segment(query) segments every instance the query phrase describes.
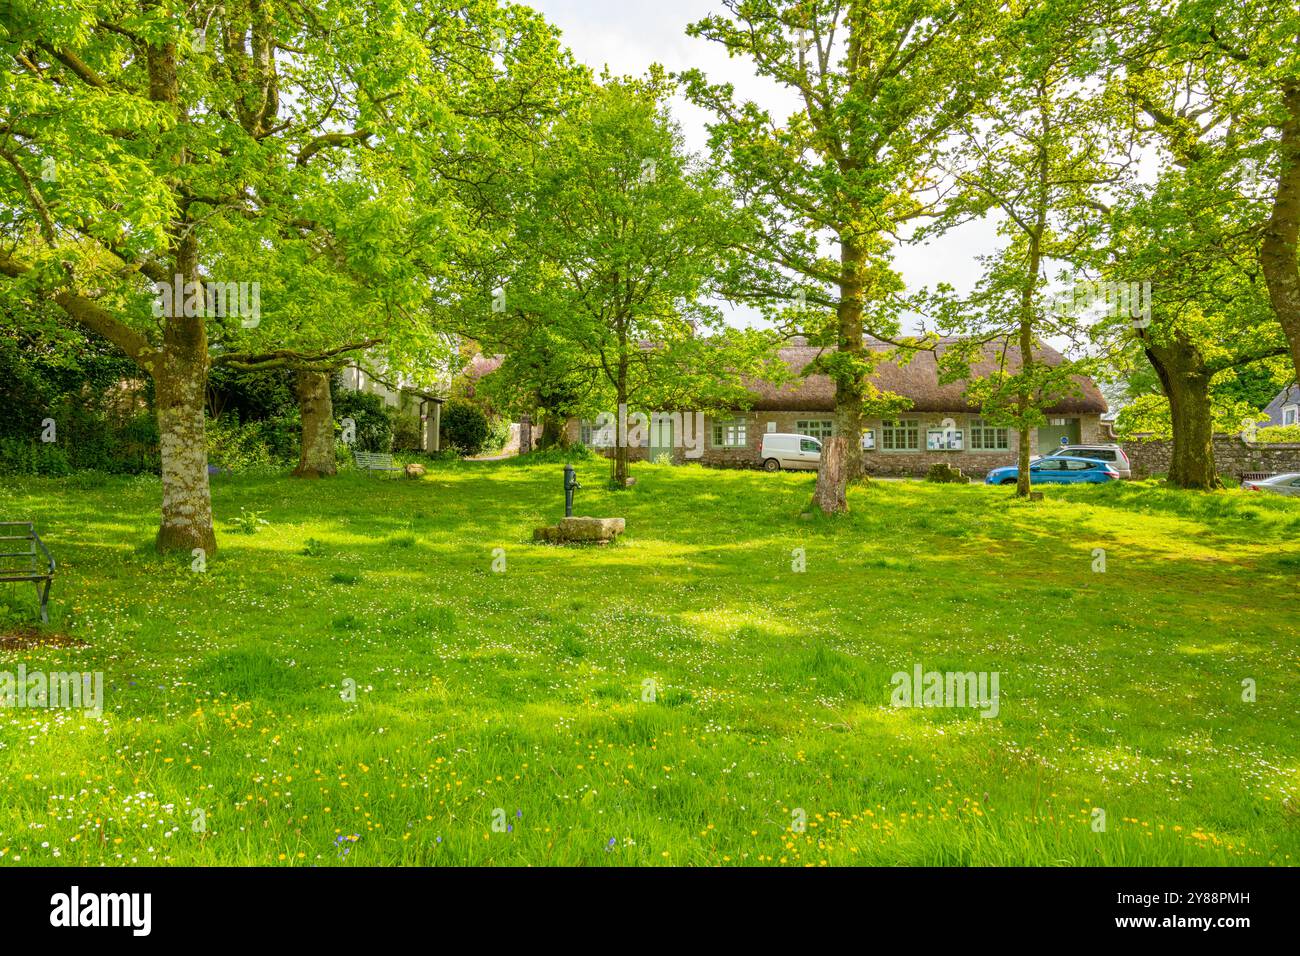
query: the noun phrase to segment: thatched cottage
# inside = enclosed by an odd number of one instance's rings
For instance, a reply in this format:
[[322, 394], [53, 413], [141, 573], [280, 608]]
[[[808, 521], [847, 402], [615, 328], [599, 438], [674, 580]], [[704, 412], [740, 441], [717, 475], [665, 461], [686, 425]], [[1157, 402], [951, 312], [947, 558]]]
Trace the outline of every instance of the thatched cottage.
[[[877, 475], [920, 476], [935, 462], [946, 462], [974, 476], [1013, 462], [1018, 440], [1017, 431], [987, 422], [965, 395], [965, 382], [939, 384], [938, 357], [952, 340], [945, 340], [932, 352], [918, 352], [904, 365], [881, 361], [871, 381], [878, 389], [906, 397], [913, 405], [894, 420], [868, 418], [862, 438], [867, 471]], [[778, 353], [796, 378], [784, 386], [756, 380], [748, 385], [753, 400], [749, 408], [724, 415], [706, 415], [700, 459], [705, 464], [759, 467], [763, 432], [798, 433], [820, 438], [833, 434], [834, 384], [825, 374], [800, 374], [824, 349], [796, 343]], [[1101, 419], [1108, 406], [1096, 385], [1089, 378], [1074, 377], [1074, 389], [1047, 409], [1048, 424], [1036, 429], [1031, 439], [1036, 452], [1045, 454], [1059, 447], [1063, 439], [1070, 443], [1110, 441]], [[672, 421], [654, 422], [640, 448], [631, 449], [634, 457], [654, 460], [665, 454], [682, 461], [681, 437], [674, 435]], [[598, 422], [573, 420], [567, 422], [566, 437], [571, 441], [600, 445]], [[1002, 347], [989, 345], [971, 370], [979, 378], [994, 372], [1002, 359]], [[1037, 361], [1059, 364], [1063, 356], [1044, 345], [1034, 353]], [[1013, 372], [1019, 365], [1018, 350], [1010, 349], [1005, 364]]]

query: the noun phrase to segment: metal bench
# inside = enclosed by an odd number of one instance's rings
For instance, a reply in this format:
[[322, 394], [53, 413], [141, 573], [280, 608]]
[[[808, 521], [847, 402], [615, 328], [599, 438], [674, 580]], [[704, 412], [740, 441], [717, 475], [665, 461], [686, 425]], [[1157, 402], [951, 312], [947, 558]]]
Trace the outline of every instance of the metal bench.
[[32, 522], [0, 522], [0, 582], [27, 582], [35, 584], [40, 600], [40, 616], [42, 623], [48, 623], [48, 599], [55, 569], [55, 562], [47, 548], [36, 533]]
[[397, 472], [403, 469], [395, 464], [392, 455], [387, 453], [379, 453], [354, 450], [353, 455], [357, 467], [372, 473], [377, 471], [384, 472]]

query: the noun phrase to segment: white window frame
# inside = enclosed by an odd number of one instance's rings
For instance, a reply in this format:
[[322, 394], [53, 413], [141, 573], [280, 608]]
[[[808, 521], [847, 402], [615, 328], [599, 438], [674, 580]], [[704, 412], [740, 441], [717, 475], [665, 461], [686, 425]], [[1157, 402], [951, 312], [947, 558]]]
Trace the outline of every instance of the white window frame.
[[832, 437], [834, 431], [834, 419], [812, 419], [810, 420], [797, 420], [795, 424], [795, 433], [823, 441]]
[[[1000, 452], [1011, 450], [1009, 429], [1005, 427], [990, 425], [982, 418], [973, 418], [968, 425], [971, 436], [969, 451]], [[992, 432], [993, 444], [987, 444], [986, 441], [989, 437]]]
[[1282, 422], [1283, 426], [1287, 426], [1300, 424], [1300, 405], [1288, 405], [1282, 407]]
[[[901, 419], [892, 421], [882, 421], [880, 450], [889, 453], [917, 453], [921, 452], [920, 439], [920, 419]], [[897, 434], [901, 432], [906, 440], [910, 440], [913, 444], [908, 447], [897, 447]]]
[[748, 446], [748, 422], [743, 418], [732, 418], [734, 419], [714, 420], [711, 424], [711, 431], [712, 447], [716, 449], [743, 448]]

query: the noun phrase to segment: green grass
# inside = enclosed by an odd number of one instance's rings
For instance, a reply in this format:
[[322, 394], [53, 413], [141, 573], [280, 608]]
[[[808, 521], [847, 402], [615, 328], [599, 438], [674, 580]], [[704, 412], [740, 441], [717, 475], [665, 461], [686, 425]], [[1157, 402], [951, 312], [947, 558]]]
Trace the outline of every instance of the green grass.
[[[581, 464], [578, 513], [626, 516], [629, 531], [617, 545], [595, 551], [531, 544], [531, 530], [562, 510], [561, 466], [469, 463], [437, 466], [420, 482], [345, 475], [313, 484], [282, 477], [217, 478], [214, 488], [221, 551], [197, 574], [189, 557], [160, 558], [150, 550], [159, 490], [156, 480], [9, 480], [0, 485], [0, 516], [36, 520], [60, 562], [48, 632], [83, 642], [0, 650], [0, 671], [104, 671], [106, 703], [102, 720], [66, 710], [0, 710], [0, 861], [9, 864], [769, 864], [1294, 865], [1300, 858], [1297, 570], [1300, 566], [1300, 504], [1241, 493], [1185, 494], [1146, 484], [1048, 490], [1042, 503], [1014, 502], [1005, 489], [884, 482], [854, 489], [847, 519], [804, 516], [813, 477], [638, 465], [639, 483], [627, 493], [602, 490], [603, 464]], [[924, 669], [1000, 673], [1000, 713], [890, 707], [892, 673]], [[0, 592], [0, 634], [34, 618], [31, 588]], [[241, 509], [269, 523], [237, 529]], [[1258, 701], [1241, 700], [1245, 678], [1257, 682]], [[791, 570], [795, 548], [805, 549], [806, 573]], [[1093, 808], [1106, 810], [1106, 832], [1093, 830]], [[1106, 573], [1093, 572], [1095, 548], [1106, 550]]]

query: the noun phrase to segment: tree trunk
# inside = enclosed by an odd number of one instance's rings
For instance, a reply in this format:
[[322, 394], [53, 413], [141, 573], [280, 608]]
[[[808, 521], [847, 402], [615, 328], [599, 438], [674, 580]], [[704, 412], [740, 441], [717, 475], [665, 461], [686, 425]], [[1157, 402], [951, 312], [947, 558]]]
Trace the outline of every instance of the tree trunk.
[[[153, 371], [156, 389], [156, 406], [160, 437], [161, 475], [163, 493], [161, 522], [155, 543], [159, 551], [190, 551], [200, 547], [208, 557], [216, 553], [206, 455], [205, 412], [208, 365], [205, 320], [203, 316], [185, 317], [183, 307], [174, 307], [164, 323], [163, 346]], [[181, 240], [177, 257], [177, 273], [187, 282], [197, 278], [197, 250], [191, 237]]]
[[544, 413], [543, 428], [539, 443], [539, 447], [544, 449], [564, 445], [564, 434], [563, 430], [564, 420], [559, 414], [548, 411]]
[[[1032, 316], [1024, 315], [1021, 320], [1019, 334], [1019, 346], [1021, 358], [1020, 375], [1024, 376], [1025, 385], [1018, 394], [1017, 405], [1019, 421], [1018, 436], [1018, 471], [1016, 497], [1029, 498], [1032, 492], [1032, 478], [1031, 467], [1033, 431], [1028, 425], [1031, 398], [1028, 388], [1033, 365]], [[1028, 293], [1028, 308], [1032, 310], [1033, 290]], [[1034, 279], [1036, 279], [1037, 265], [1035, 261]], [[1037, 259], [1036, 253], [1032, 258]]]
[[616, 488], [623, 488], [627, 486], [627, 480], [629, 476], [629, 453], [626, 430], [626, 425], [621, 410], [625, 407], [623, 398], [620, 396], [618, 405], [620, 412], [616, 426], [615, 471], [614, 483]]
[[1171, 484], [1180, 488], [1210, 490], [1222, 487], [1215, 465], [1213, 442], [1213, 421], [1210, 396], [1210, 381], [1214, 373], [1205, 368], [1203, 358], [1195, 347], [1179, 337], [1167, 345], [1146, 344], [1146, 352], [1161, 382], [1162, 388], [1170, 404], [1173, 439], [1172, 459], [1168, 479]]
[[1279, 145], [1280, 161], [1280, 174], [1271, 217], [1266, 227], [1260, 253], [1261, 267], [1268, 289], [1272, 307], [1285, 333], [1298, 380], [1300, 377], [1300, 262], [1297, 258], [1300, 235], [1300, 83], [1285, 87], [1284, 100], [1287, 114], [1283, 123]]
[[835, 381], [836, 391], [833, 435], [822, 443], [822, 453], [813, 499], [816, 507], [827, 515], [847, 512], [847, 484], [863, 473], [861, 441], [866, 372], [862, 363], [865, 358], [862, 315], [862, 269], [866, 254], [855, 239], [841, 237], [841, 254], [840, 299], [837, 310], [838, 334]]
[[[197, 316], [188, 316], [183, 302], [172, 302], [171, 315], [164, 318], [163, 345], [152, 372], [155, 380], [161, 456], [162, 505], [161, 524], [155, 541], [159, 551], [191, 551], [201, 548], [208, 557], [216, 552], [206, 454], [205, 413], [208, 359], [204, 310], [199, 307]], [[176, 48], [171, 42], [161, 47], [150, 47], [146, 58], [150, 85], [150, 100], [174, 106], [179, 117], [184, 122], [184, 110], [177, 107]], [[197, 240], [194, 223], [189, 221], [188, 211], [183, 205], [180, 218], [171, 228], [174, 275], [183, 285], [199, 281]], [[186, 162], [183, 150], [175, 158], [179, 166]]]
[[619, 334], [620, 349], [616, 383], [616, 398], [615, 487], [621, 489], [627, 487], [629, 472], [629, 455], [626, 424], [627, 381], [629, 364], [627, 346], [626, 323], [620, 323]]
[[1033, 432], [1029, 425], [1030, 410], [1033, 404], [1034, 326], [1036, 318], [1036, 298], [1042, 261], [1043, 237], [1047, 229], [1050, 201], [1050, 158], [1048, 147], [1051, 120], [1047, 104], [1049, 94], [1044, 80], [1040, 80], [1038, 91], [1040, 135], [1036, 157], [1037, 179], [1036, 213], [1033, 227], [1027, 230], [1027, 254], [1019, 313], [1019, 337], [1020, 367], [1018, 373], [1021, 383], [1017, 398], [1018, 422], [1018, 472], [1016, 494], [1017, 498], [1029, 498], [1032, 493], [1031, 461]]
[[334, 476], [337, 472], [332, 402], [329, 375], [322, 372], [301, 370], [295, 374], [295, 392], [299, 404], [301, 419], [301, 444], [300, 461], [293, 473], [296, 477], [315, 478]]
[[1018, 453], [1017, 457], [1018, 473], [1016, 493], [1016, 497], [1028, 498], [1032, 491], [1032, 481], [1031, 468], [1033, 431], [1022, 424], [1018, 431]]

